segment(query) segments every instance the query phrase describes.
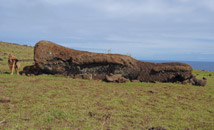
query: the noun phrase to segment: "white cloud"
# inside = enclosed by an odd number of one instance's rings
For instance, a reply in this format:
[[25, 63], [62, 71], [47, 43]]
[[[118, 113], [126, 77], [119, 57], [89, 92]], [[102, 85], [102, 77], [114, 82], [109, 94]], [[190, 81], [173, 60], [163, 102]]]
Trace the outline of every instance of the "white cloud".
[[[42, 3], [47, 4], [54, 5], [58, 6], [62, 4], [70, 4], [78, 1], [76, 0], [38, 0]], [[81, 1], [82, 0], [80, 0], [80, 1]]]
[[205, 6], [212, 11], [214, 11], [214, 0], [203, 0], [203, 2], [202, 2], [204, 6]]
[[162, 15], [175, 14], [180, 13], [185, 11], [189, 11], [192, 9], [190, 8], [185, 8], [179, 5], [177, 6], [170, 5], [166, 0], [144, 0], [136, 2], [137, 1], [122, 1], [118, 0], [120, 1], [115, 1], [111, 2], [107, 1], [103, 2], [97, 2], [96, 7], [108, 13], [110, 13], [110, 15], [126, 16], [130, 16], [149, 15]]
[[182, 14], [184, 15], [193, 13], [198, 10], [205, 10], [214, 11], [214, 0], [177, 0], [173, 1], [169, 0], [140, 0], [142, 1], [134, 0], [130, 1], [126, 0], [104, 0], [100, 1], [98, 0], [94, 0], [94, 4], [89, 4], [89, 2], [85, 2], [90, 6], [92, 6], [98, 9], [107, 13], [112, 16], [124, 17], [131, 16], [150, 15], [175, 15]]
[[184, 3], [188, 3], [192, 5], [190, 6], [194, 6], [198, 8], [206, 8], [211, 11], [214, 11], [214, 0], [177, 0]]
[[[93, 50], [93, 48], [103, 50], [112, 49], [113, 52], [120, 53], [131, 53], [135, 56], [142, 57], [146, 56], [149, 57], [160, 55], [166, 55], [166, 52], [170, 54], [204, 53], [211, 54], [213, 51], [214, 46], [214, 41], [213, 37], [214, 33], [214, 14], [213, 12], [214, 0], [30, 0], [0, 0], [0, 17], [2, 18], [0, 21], [0, 40], [7, 41], [25, 43], [28, 41], [38, 41], [42, 39], [60, 43], [72, 43], [63, 45], [71, 47]], [[211, 56], [210, 59], [214, 60]]]

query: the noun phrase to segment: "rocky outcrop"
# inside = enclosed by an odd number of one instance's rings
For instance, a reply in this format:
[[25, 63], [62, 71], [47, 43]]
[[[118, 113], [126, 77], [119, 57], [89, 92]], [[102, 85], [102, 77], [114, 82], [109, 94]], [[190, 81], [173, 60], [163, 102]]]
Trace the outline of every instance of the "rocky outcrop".
[[26, 67], [23, 72], [26, 74], [31, 73], [40, 74], [44, 73], [46, 74], [59, 75], [70, 76], [76, 78], [85, 78], [89, 79], [102, 80], [110, 82], [125, 82], [130, 81], [153, 82], [187, 82], [187, 81], [191, 82], [192, 77], [192, 67], [187, 64], [179, 63], [153, 63], [137, 61], [129, 56], [124, 55], [114, 54], [93, 53], [85, 51], [80, 51], [64, 47], [48, 41], [40, 41], [35, 45], [34, 52], [34, 58], [35, 64], [34, 66]]
[[149, 130], [167, 130], [165, 128], [161, 127], [153, 127], [151, 128], [147, 129]]
[[41, 70], [35, 65], [31, 66], [26, 66], [23, 68], [22, 75], [38, 75], [43, 73], [42, 70]]
[[140, 72], [137, 78], [138, 80], [142, 81], [151, 82], [155, 81], [164, 82], [173, 82], [182, 81], [186, 79], [191, 78], [192, 74], [192, 67], [187, 64], [181, 63], [157, 63], [139, 62]]
[[79, 51], [72, 49], [66, 48], [58, 45], [51, 42], [45, 41], [41, 41], [35, 45], [34, 54], [35, 66], [40, 69], [41, 72], [48, 74], [54, 74], [52, 75], [58, 74], [67, 76], [72, 75], [76, 76], [74, 75], [92, 74], [95, 79], [98, 79], [105, 80], [106, 75], [113, 74], [121, 74], [123, 77], [136, 78], [138, 73], [140, 70], [138, 66], [138, 62], [134, 59], [128, 56], [116, 54], [91, 53], [86, 51]]
[[110, 75], [106, 75], [106, 78], [105, 78], [107, 82], [111, 82], [124, 83], [129, 81], [129, 79], [125, 78], [120, 74], [113, 74], [115, 75], [111, 74]]
[[11, 101], [10, 98], [11, 97], [3, 97], [0, 99], [0, 103], [6, 103]]

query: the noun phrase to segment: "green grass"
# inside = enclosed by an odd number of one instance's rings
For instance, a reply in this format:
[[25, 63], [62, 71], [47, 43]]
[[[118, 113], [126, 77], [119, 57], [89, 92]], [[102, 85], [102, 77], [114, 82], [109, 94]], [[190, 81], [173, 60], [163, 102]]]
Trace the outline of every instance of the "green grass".
[[[21, 60], [22, 59], [33, 59], [33, 47], [28, 46], [24, 46], [16, 44], [11, 44], [3, 42], [0, 41], [0, 58], [4, 60], [2, 61], [0, 61], [0, 71], [1, 73], [4, 72], [8, 71], [8, 58], [9, 54], [13, 54], [16, 58]], [[21, 70], [22, 70], [24, 66], [31, 65], [34, 63], [30, 62], [22, 62], [21, 65]]]
[[[1, 63], [0, 67], [1, 71], [0, 76], [0, 99], [5, 96], [10, 98], [11, 101], [7, 103], [0, 103], [0, 129], [18, 129], [22, 130], [27, 129], [50, 129], [57, 130], [59, 129], [68, 130], [72, 129], [77, 130], [124, 130], [128, 130], [137, 129], [135, 130], [147, 129], [153, 127], [160, 126], [169, 130], [183, 130], [187, 129], [194, 130], [211, 130], [214, 128], [214, 72], [202, 71], [194, 71], [193, 73], [200, 79], [204, 77], [207, 78], [207, 84], [205, 87], [168, 83], [124, 83], [120, 84], [114, 83], [107, 83], [100, 81], [74, 79], [62, 77], [56, 77], [49, 75], [34, 76], [30, 77], [25, 76], [9, 75], [4, 72], [8, 72], [7, 65]], [[151, 90], [155, 90], [159, 93], [150, 93]], [[209, 76], [211, 73], [213, 76]]]

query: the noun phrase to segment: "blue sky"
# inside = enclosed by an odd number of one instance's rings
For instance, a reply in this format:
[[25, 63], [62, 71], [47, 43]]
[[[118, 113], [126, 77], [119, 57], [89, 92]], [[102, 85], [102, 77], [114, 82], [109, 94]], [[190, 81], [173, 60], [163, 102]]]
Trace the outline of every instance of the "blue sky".
[[52, 41], [64, 46], [76, 49], [98, 52], [106, 52], [110, 49], [112, 53], [129, 54], [141, 60], [155, 60], [200, 61], [214, 61], [214, 0], [0, 0], [0, 41], [12, 42], [22, 44], [34, 45], [40, 40], [47, 40]]

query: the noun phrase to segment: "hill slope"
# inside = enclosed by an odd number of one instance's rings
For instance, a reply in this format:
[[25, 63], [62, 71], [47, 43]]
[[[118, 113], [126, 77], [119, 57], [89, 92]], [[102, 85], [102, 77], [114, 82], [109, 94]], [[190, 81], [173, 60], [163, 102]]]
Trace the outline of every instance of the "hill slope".
[[[59, 129], [94, 130], [98, 129], [109, 130], [115, 130], [148, 129], [148, 128], [160, 126], [169, 130], [172, 129], [192, 130], [199, 129], [208, 129], [210, 130], [214, 128], [214, 72], [202, 71], [194, 71], [194, 74], [200, 79], [203, 77], [207, 78], [207, 85], [204, 87], [200, 87], [189, 85], [166, 83], [125, 83], [123, 84], [107, 83], [99, 81], [74, 79], [62, 77], [57, 77], [46, 75], [31, 77], [13, 75], [12, 76], [4, 72], [9, 72], [7, 64], [7, 60], [8, 54], [12, 53], [20, 59], [33, 59], [33, 47], [30, 47], [0, 42], [0, 58], [4, 59], [0, 63], [0, 129]], [[22, 63], [27, 65], [33, 63]]]
[[[9, 71], [8, 68], [9, 70], [7, 63], [8, 65], [8, 58], [9, 54], [13, 54], [17, 59], [33, 59], [33, 52], [34, 48], [30, 46], [16, 44], [10, 43], [8, 43], [0, 41], [0, 59], [3, 59], [0, 62], [0, 72], [4, 72], [8, 71], [9, 73]], [[31, 62], [22, 62], [21, 65], [21, 70], [22, 70], [24, 66], [34, 64]]]

